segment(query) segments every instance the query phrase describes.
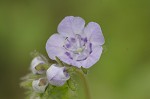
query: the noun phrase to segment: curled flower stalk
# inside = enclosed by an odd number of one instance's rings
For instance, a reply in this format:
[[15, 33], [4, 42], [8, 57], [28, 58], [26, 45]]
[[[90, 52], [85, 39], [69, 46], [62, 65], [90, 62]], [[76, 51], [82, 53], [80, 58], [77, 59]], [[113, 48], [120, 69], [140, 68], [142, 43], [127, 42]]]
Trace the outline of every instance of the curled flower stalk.
[[[85, 27], [85, 21], [81, 17], [67, 16], [59, 23], [57, 30], [59, 32], [54, 34], [47, 40], [46, 45], [46, 50], [49, 57], [49, 59], [45, 58], [41, 53], [36, 52], [30, 66], [31, 73], [24, 77], [22, 80], [21, 86], [28, 89], [29, 93], [28, 98], [33, 99], [37, 99], [35, 98], [42, 99], [73, 99], [74, 96], [73, 96], [76, 92], [76, 82], [73, 81], [74, 79], [72, 74], [75, 73], [79, 74], [83, 82], [84, 87], [85, 89], [85, 93], [86, 99], [91, 99], [90, 94], [86, 80], [85, 75], [87, 74], [87, 70], [85, 69], [89, 68], [95, 64], [99, 60], [103, 50], [102, 46], [104, 43], [104, 38], [100, 27], [98, 23], [94, 22], [89, 22]], [[51, 63], [47, 60], [52, 60], [56, 62]], [[77, 97], [74, 98], [77, 99]]]

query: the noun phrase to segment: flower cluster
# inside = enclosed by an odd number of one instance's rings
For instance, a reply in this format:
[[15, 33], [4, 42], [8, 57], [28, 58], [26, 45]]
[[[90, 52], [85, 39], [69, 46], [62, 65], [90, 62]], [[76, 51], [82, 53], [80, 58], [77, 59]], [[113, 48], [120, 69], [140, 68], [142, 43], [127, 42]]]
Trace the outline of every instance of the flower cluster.
[[[42, 55], [38, 53], [39, 54], [36, 53], [31, 63], [30, 69], [32, 73], [32, 75], [27, 75], [29, 76], [24, 79], [28, 81], [30, 80], [32, 88], [33, 91], [37, 93], [44, 93], [48, 87], [49, 85], [59, 87], [64, 85], [67, 80], [68, 82], [68, 86], [73, 90], [74, 90], [74, 86], [72, 86], [71, 79], [69, 78], [73, 78], [69, 75], [77, 70], [83, 71], [83, 73], [87, 73], [86, 68], [89, 68], [95, 64], [100, 58], [103, 49], [102, 46], [104, 43], [104, 38], [100, 27], [98, 23], [92, 22], [88, 23], [85, 27], [85, 22], [81, 17], [77, 17], [69, 16], [63, 19], [58, 26], [58, 30], [57, 28], [58, 33], [53, 34], [48, 40], [46, 44], [46, 50], [50, 59], [55, 61], [55, 63], [49, 63], [46, 58]], [[22, 86], [25, 86], [26, 84], [23, 83]]]
[[48, 84], [48, 83], [55, 86], [62, 86], [70, 77], [66, 70], [66, 67], [64, 66], [62, 67], [57, 64], [53, 64], [49, 66], [47, 62], [43, 59], [45, 57], [38, 56], [34, 58], [31, 63], [31, 70], [33, 74], [35, 74], [39, 75], [46, 74], [46, 75], [47, 76], [43, 75], [41, 79], [40, 77], [38, 80], [33, 80], [32, 85], [33, 89], [37, 92], [42, 93], [44, 92]]

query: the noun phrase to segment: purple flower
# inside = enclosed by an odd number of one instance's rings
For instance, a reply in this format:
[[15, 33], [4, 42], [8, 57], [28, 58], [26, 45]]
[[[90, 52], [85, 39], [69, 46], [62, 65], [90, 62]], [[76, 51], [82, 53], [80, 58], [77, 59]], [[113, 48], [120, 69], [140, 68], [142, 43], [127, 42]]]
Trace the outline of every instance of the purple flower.
[[54, 64], [52, 64], [49, 68], [46, 73], [48, 81], [51, 85], [60, 86], [64, 85], [64, 84], [70, 77], [68, 73], [66, 72], [66, 68], [64, 67], [59, 67], [58, 65]]
[[80, 17], [67, 16], [62, 20], [58, 26], [57, 31], [58, 29], [58, 33], [52, 35], [48, 40], [46, 44], [46, 50], [49, 56], [52, 60], [55, 60], [56, 55], [62, 61], [66, 63], [80, 68], [82, 65], [84, 68], [88, 68], [95, 64], [99, 59], [101, 55], [102, 51], [102, 46], [104, 43], [104, 38], [100, 27], [98, 23], [92, 22], [88, 23], [86, 27], [85, 26], [85, 21]]

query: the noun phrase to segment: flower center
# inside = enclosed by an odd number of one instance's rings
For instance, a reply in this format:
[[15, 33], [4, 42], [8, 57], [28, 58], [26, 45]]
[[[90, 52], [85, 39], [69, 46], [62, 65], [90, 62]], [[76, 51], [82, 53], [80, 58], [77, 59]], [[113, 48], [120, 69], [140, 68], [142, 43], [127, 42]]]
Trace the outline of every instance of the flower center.
[[83, 48], [77, 48], [76, 52], [79, 53], [83, 51]]
[[63, 46], [66, 50], [65, 54], [71, 59], [78, 61], [80, 61], [85, 60], [92, 51], [92, 44], [88, 42], [86, 36], [85, 38], [81, 37], [78, 33], [75, 37], [76, 38], [69, 38], [67, 37], [64, 43], [64, 46]]

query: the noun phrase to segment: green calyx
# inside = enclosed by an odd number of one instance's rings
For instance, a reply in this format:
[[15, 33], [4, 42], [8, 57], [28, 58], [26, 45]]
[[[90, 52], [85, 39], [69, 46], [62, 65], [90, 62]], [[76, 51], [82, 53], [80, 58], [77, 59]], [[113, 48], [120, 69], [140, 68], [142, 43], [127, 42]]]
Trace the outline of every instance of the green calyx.
[[34, 68], [38, 71], [44, 71], [48, 69], [49, 68], [48, 64], [40, 64], [38, 65]]

